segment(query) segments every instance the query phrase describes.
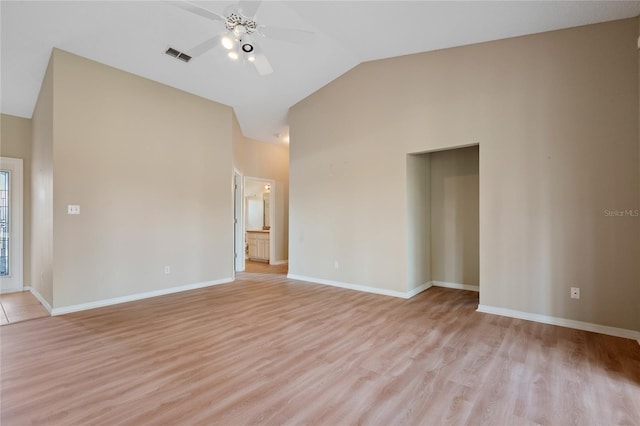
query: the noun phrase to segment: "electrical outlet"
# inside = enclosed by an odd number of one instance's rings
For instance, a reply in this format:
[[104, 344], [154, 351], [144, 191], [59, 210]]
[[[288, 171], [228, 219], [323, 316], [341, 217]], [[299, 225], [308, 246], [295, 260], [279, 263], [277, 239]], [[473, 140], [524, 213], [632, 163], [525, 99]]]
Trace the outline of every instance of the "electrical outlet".
[[575, 287], [571, 287], [570, 290], [570, 297], [573, 299], [580, 299], [580, 288]]
[[164, 273], [166, 274], [170, 274], [171, 272], [171, 266], [168, 265], [164, 267]]
[[338, 260], [335, 260], [334, 263], [334, 267], [335, 269], [339, 269], [339, 264]]

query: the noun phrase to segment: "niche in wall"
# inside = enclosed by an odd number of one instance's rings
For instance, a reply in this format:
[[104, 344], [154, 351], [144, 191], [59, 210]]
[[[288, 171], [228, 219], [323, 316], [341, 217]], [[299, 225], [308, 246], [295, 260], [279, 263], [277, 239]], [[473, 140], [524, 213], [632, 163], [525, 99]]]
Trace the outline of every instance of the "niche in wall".
[[478, 290], [479, 284], [479, 146], [407, 155], [408, 224], [408, 240], [409, 260], [407, 277], [409, 290], [428, 284], [474, 290]]

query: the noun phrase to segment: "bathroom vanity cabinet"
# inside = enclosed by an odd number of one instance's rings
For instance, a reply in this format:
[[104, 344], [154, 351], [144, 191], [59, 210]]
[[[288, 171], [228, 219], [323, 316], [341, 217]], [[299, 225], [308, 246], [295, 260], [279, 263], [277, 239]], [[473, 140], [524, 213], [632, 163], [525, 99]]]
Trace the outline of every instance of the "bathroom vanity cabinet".
[[248, 230], [247, 233], [248, 255], [249, 260], [269, 262], [270, 256], [270, 230]]

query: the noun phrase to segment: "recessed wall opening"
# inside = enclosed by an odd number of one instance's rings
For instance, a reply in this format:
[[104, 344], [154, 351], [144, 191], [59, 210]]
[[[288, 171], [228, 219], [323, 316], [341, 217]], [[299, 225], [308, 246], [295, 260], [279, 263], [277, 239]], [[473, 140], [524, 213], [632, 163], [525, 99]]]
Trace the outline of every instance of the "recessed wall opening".
[[479, 145], [431, 152], [411, 154], [407, 155], [408, 245], [408, 291], [416, 291], [433, 286], [439, 286], [466, 290], [479, 291]]

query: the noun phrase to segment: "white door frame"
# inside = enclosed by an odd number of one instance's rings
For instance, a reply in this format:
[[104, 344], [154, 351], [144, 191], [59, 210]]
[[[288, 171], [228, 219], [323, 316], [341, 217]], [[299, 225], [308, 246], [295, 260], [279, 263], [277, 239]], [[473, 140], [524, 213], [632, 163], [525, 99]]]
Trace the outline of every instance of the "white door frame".
[[[275, 252], [275, 231], [277, 227], [275, 222], [276, 202], [275, 204], [276, 196], [275, 198], [276, 190], [276, 181], [272, 179], [245, 176], [243, 183], [249, 180], [264, 182], [270, 184], [269, 207], [269, 220], [270, 224], [269, 247], [269, 264], [274, 265], [276, 261], [274, 258]], [[243, 238], [244, 236], [244, 219], [242, 223], [243, 231]], [[243, 191], [243, 201], [244, 199], [244, 189]], [[243, 203], [243, 210], [244, 208], [244, 201]]]
[[236, 169], [234, 169], [234, 243], [234, 272], [240, 272], [245, 270], [245, 252], [244, 229], [244, 180], [241, 172]]
[[0, 169], [10, 172], [9, 182], [10, 188], [9, 193], [10, 197], [9, 204], [10, 208], [9, 217], [10, 236], [9, 255], [9, 276], [0, 277], [0, 293], [16, 292], [24, 290], [23, 275], [23, 160], [18, 158], [0, 157]]

